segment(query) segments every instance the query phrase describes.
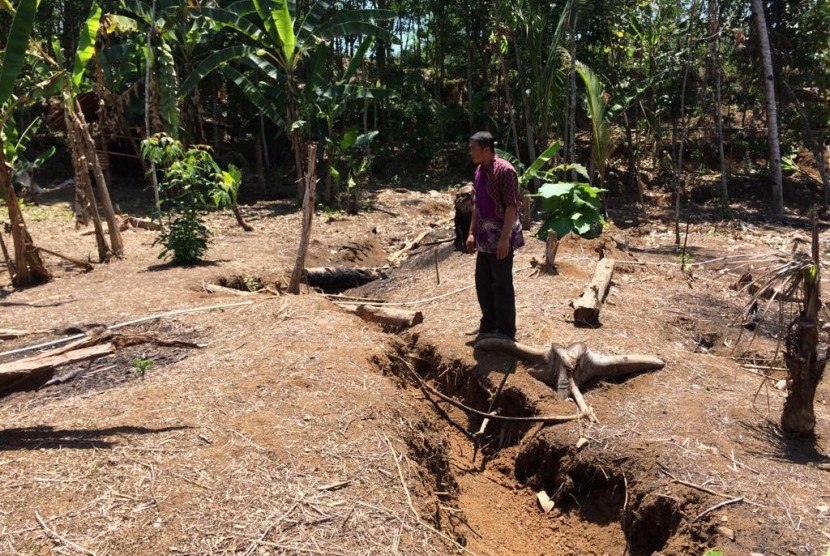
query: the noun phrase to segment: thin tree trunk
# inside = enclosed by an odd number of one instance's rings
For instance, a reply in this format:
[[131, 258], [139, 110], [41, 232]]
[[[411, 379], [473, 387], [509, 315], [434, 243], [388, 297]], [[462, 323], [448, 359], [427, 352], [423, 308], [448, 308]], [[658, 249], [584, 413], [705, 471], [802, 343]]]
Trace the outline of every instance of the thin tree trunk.
[[692, 59], [692, 51], [694, 43], [694, 22], [698, 4], [696, 0], [693, 1], [690, 9], [688, 38], [687, 47], [688, 51], [685, 63], [681, 91], [681, 100], [680, 119], [682, 123], [681, 137], [676, 156], [673, 180], [675, 199], [675, 234], [676, 244], [680, 246], [680, 205], [681, 179], [685, 142], [688, 129], [688, 122], [686, 116], [685, 96]]
[[52, 277], [43, 263], [27, 229], [14, 189], [10, 173], [7, 166], [3, 150], [0, 148], [0, 187], [8, 211], [14, 250], [15, 254], [12, 274], [12, 283], [17, 287], [24, 287], [49, 281]]
[[[525, 123], [525, 132], [530, 163], [536, 160], [536, 150], [533, 123], [531, 119], [529, 98], [525, 87], [520, 87], [522, 98]], [[516, 55], [517, 69], [520, 76], [522, 72], [521, 63], [521, 57], [517, 46], [513, 48]]]
[[769, 168], [772, 179], [772, 193], [773, 211], [776, 216], [783, 216], [784, 211], [783, 198], [783, 181], [780, 156], [780, 148], [774, 74], [767, 26], [762, 0], [752, 0], [751, 6], [758, 36], [763, 73], [763, 85], [765, 96], [765, 103], [767, 118], [769, 153]]
[[316, 143], [311, 143], [308, 148], [307, 165], [308, 169], [306, 176], [305, 192], [303, 206], [303, 216], [301, 234], [297, 255], [288, 290], [288, 292], [295, 295], [300, 293], [300, 284], [304, 271], [305, 260], [310, 239], [315, 203], [317, 146]]
[[[570, 58], [569, 79], [568, 114], [567, 133], [568, 151], [567, 149], [568, 162], [575, 165], [577, 161], [576, 150], [576, 72], [575, 68], [576, 58], [576, 52], [575, 29], [577, 22], [577, 14], [571, 1], [570, 9], [573, 17], [569, 17], [569, 52]], [[574, 169], [571, 173], [571, 178], [574, 182], [578, 181], [578, 175]]]
[[[151, 85], [152, 55], [152, 36], [155, 30], [154, 24], [151, 24], [147, 34], [145, 85], [145, 136], [148, 141], [152, 134], [150, 123]], [[164, 228], [164, 224], [161, 211], [161, 204], [158, 180], [155, 162], [150, 161], [150, 174], [154, 195], [156, 214], [160, 225]], [[155, 20], [156, 8], [156, 0], [153, 0], [151, 13], [153, 20]]]
[[716, 37], [710, 43], [710, 55], [715, 88], [715, 118], [721, 179], [721, 205], [725, 213], [729, 213], [728, 175], [723, 144], [723, 124], [721, 91], [722, 77], [719, 55], [719, 38], [720, 26], [718, 8], [719, 4], [714, 0], [709, 0], [709, 20], [710, 26], [709, 31], [711, 36]]

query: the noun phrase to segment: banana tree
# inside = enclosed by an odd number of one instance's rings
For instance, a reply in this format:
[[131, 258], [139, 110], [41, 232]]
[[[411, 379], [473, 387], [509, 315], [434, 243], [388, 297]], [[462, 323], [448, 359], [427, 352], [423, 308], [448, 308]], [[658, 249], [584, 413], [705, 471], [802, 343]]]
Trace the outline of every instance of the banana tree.
[[[34, 44], [33, 54], [50, 67], [53, 73], [50, 80], [56, 87], [61, 98], [69, 145], [74, 165], [76, 184], [76, 215], [83, 219], [87, 211], [91, 214], [95, 228], [99, 257], [102, 262], [108, 260], [113, 256], [120, 257], [124, 254], [123, 242], [96, 147], [77, 97], [83, 90], [86, 70], [95, 52], [95, 41], [101, 24], [102, 10], [97, 4], [93, 3], [90, 15], [82, 27], [71, 70], [65, 70], [64, 54], [57, 41], [53, 42], [51, 55], [40, 45]], [[90, 169], [95, 179], [96, 191], [105, 215], [111, 247], [107, 243], [99, 217], [96, 196], [89, 179]]]
[[[18, 287], [22, 287], [48, 281], [51, 277], [40, 256], [27, 229], [12, 182], [11, 171], [5, 159], [5, 149], [0, 149], [0, 189], [8, 212], [14, 249], [14, 262], [7, 261], [13, 284]], [[25, 56], [36, 13], [39, 5], [39, 0], [20, 0], [16, 6], [0, 70], [0, 130], [4, 129], [5, 123], [14, 111], [17, 101], [13, 94], [15, 83], [25, 63]]]
[[[380, 40], [394, 42], [395, 38], [389, 31], [379, 26], [378, 22], [394, 18], [395, 12], [389, 10], [365, 9], [339, 11], [325, 18], [332, 4], [327, 0], [315, 0], [303, 15], [299, 13], [295, 2], [291, 0], [240, 0], [225, 8], [202, 7], [198, 12], [233, 34], [239, 43], [214, 52], [197, 65], [182, 85], [181, 94], [187, 94], [195, 89], [203, 78], [217, 69], [238, 86], [261, 112], [284, 130], [291, 142], [297, 178], [297, 195], [300, 200], [304, 193], [302, 156], [305, 150], [304, 143], [310, 138], [311, 130], [304, 119], [304, 100], [308, 98], [304, 93], [309, 83], [322, 75], [325, 67], [325, 57], [315, 54], [329, 48], [326, 43], [336, 37], [360, 35], [370, 35]], [[355, 97], [362, 94], [363, 89], [355, 85], [337, 82], [337, 92], [350, 97]], [[244, 68], [253, 69], [257, 76], [254, 82], [229, 62], [238, 62]], [[360, 49], [360, 62], [366, 54], [366, 49]]]

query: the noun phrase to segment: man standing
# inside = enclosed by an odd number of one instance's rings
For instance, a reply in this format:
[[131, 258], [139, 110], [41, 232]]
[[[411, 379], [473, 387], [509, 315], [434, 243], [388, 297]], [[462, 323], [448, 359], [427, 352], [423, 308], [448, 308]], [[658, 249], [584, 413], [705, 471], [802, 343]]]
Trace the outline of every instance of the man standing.
[[475, 278], [476, 291], [482, 314], [479, 329], [479, 337], [501, 337], [515, 339], [516, 325], [515, 296], [512, 277], [513, 255], [514, 250], [524, 245], [519, 215], [519, 196], [517, 175], [513, 166], [507, 161], [496, 156], [494, 137], [488, 132], [479, 132], [470, 137], [470, 157], [477, 166], [475, 173], [475, 208], [473, 212], [467, 246], [470, 252], [477, 251]]

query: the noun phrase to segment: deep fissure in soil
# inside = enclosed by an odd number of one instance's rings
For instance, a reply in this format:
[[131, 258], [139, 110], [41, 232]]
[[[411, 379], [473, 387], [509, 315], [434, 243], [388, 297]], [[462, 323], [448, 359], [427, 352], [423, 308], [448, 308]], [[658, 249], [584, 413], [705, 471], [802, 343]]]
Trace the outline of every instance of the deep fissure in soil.
[[[706, 535], [683, 521], [683, 507], [692, 501], [665, 496], [657, 492], [656, 482], [663, 479], [647, 471], [654, 465], [624, 458], [611, 461], [597, 450], [577, 450], [573, 440], [557, 432], [556, 427], [494, 421], [480, 439], [480, 473], [489, 464], [513, 484], [513, 491], [526, 500], [527, 515], [539, 519], [542, 510], [529, 502], [532, 494], [544, 490], [555, 503], [554, 515], [568, 515], [569, 534], [586, 535], [579, 523], [602, 527], [616, 525], [622, 532], [619, 536], [619, 546], [633, 556], [644, 556], [656, 553], [677, 554], [705, 542]], [[406, 342], [394, 341], [383, 356], [377, 356], [373, 362], [386, 374], [391, 374], [402, 388], [420, 387], [419, 381], [411, 375], [413, 371], [434, 388], [467, 406], [483, 411], [488, 410], [493, 392], [475, 376], [475, 370], [459, 361], [443, 359], [434, 346], [420, 344], [416, 336]], [[438, 498], [459, 502], [462, 494], [453, 490], [457, 486], [450, 461], [456, 455], [445, 451], [454, 444], [435, 437], [455, 434], [445, 427], [449, 419], [471, 444], [482, 423], [482, 417], [465, 414], [440, 401], [425, 404], [435, 417], [422, 422], [423, 429], [409, 441], [410, 454], [432, 474]], [[521, 390], [507, 386], [492, 409], [500, 415], [515, 416], [534, 416], [539, 413]], [[462, 503], [461, 515], [453, 514], [447, 524], [460, 541], [465, 536], [458, 522], [464, 523]], [[442, 523], [441, 500], [436, 502], [433, 521], [437, 527]], [[484, 539], [501, 550], [511, 550], [502, 539]], [[428, 391], [424, 397], [436, 400]]]

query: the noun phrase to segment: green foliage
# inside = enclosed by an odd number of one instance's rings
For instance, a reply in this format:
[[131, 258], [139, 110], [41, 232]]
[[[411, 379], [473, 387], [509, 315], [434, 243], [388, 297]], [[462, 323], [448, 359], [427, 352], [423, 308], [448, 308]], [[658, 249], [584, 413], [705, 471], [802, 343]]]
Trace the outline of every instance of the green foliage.
[[718, 549], [709, 549], [702, 555], [705, 556], [724, 556], [724, 552], [722, 550]]
[[168, 225], [155, 242], [164, 246], [158, 258], [165, 258], [172, 254], [173, 263], [185, 265], [193, 264], [203, 259], [210, 242], [210, 232], [202, 220], [202, 214], [212, 208], [221, 208], [235, 203], [238, 189], [241, 182], [241, 171], [232, 164], [226, 172], [220, 168], [206, 148], [201, 146], [185, 148], [181, 142], [164, 134], [158, 134], [142, 142], [142, 156], [147, 160], [153, 162], [162, 169], [163, 176], [159, 184], [163, 196], [162, 209], [168, 219]]
[[369, 168], [369, 161], [365, 154], [365, 150], [380, 132], [376, 131], [360, 134], [355, 128], [346, 132], [340, 141], [327, 140], [326, 144], [332, 158], [337, 164], [333, 164], [331, 170], [332, 176], [339, 188], [343, 181], [346, 187], [339, 197], [338, 202], [348, 213], [353, 214], [358, 213], [361, 189], [361, 179], [367, 172]]
[[93, 3], [91, 12], [83, 27], [78, 43], [71, 76], [73, 88], [76, 92], [79, 90], [87, 66], [95, 51], [95, 41], [97, 36], [101, 18], [102, 10], [97, 4]]
[[1, 132], [5, 159], [12, 169], [15, 180], [24, 173], [28, 173], [41, 167], [56, 151], [54, 146], [49, 148], [38, 155], [32, 160], [25, 155], [26, 150], [41, 124], [41, 118], [36, 118], [22, 133], [18, 134], [14, 119], [10, 118], [6, 122]]
[[138, 357], [131, 359], [130, 366], [134, 369], [144, 378], [147, 370], [154, 365], [154, 361], [152, 359], [148, 359]]
[[[15, 83], [23, 67], [30, 34], [33, 26], [40, 0], [21, 0], [18, 4], [13, 18], [8, 36], [0, 70], [0, 107], [7, 103], [12, 96]], [[8, 110], [2, 114], [3, 119], [8, 118]]]
[[543, 240], [549, 230], [554, 230], [560, 238], [571, 232], [584, 237], [594, 237], [606, 223], [601, 212], [601, 200], [599, 195], [603, 190], [582, 182], [560, 182], [556, 183], [544, 183], [535, 196], [541, 200], [540, 210], [545, 216], [545, 220], [536, 236]]

